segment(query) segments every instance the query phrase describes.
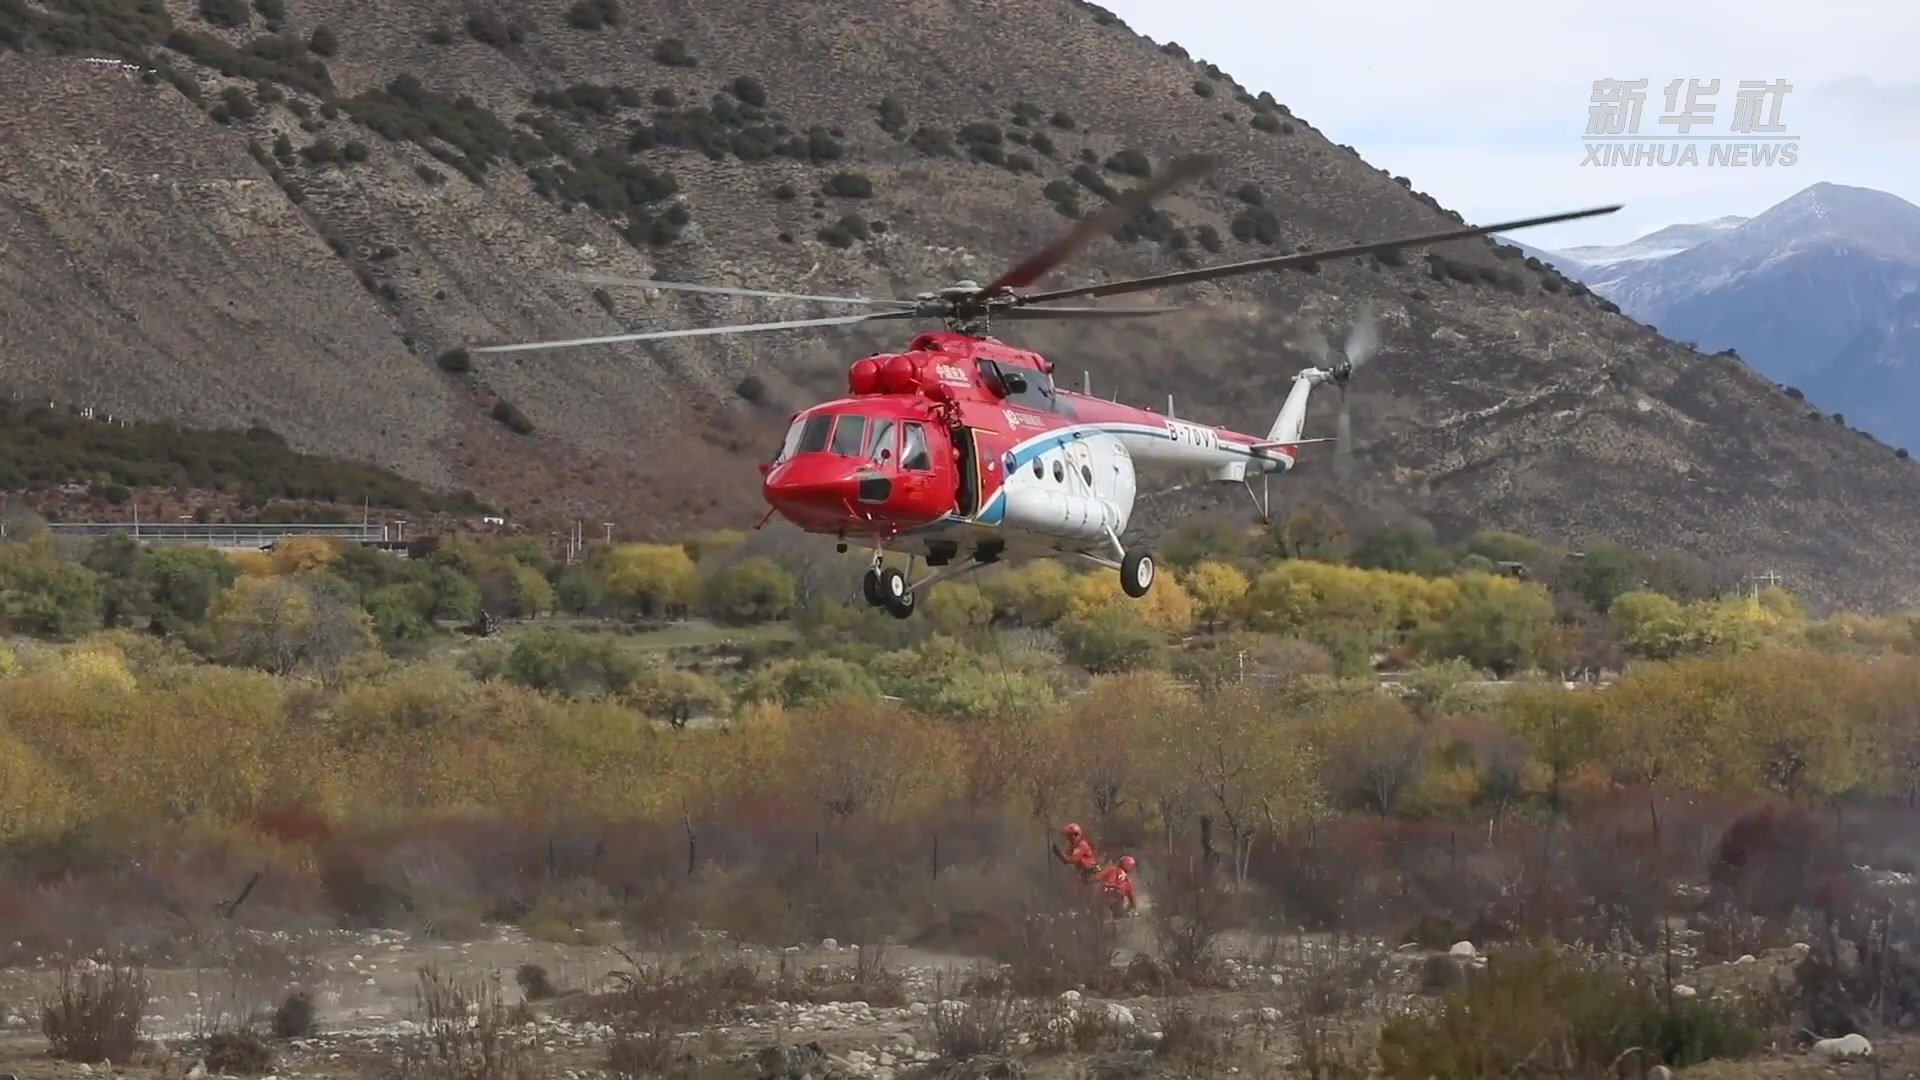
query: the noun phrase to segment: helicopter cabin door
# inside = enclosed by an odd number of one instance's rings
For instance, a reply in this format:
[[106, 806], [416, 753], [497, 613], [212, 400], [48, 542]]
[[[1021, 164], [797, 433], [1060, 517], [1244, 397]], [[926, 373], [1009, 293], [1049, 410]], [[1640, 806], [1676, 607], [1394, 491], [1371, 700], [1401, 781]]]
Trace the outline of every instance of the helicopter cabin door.
[[979, 509], [982, 484], [980, 469], [981, 457], [977, 440], [979, 435], [975, 429], [956, 423], [950, 430], [955, 450], [957, 473], [955, 510], [961, 517], [971, 518]]

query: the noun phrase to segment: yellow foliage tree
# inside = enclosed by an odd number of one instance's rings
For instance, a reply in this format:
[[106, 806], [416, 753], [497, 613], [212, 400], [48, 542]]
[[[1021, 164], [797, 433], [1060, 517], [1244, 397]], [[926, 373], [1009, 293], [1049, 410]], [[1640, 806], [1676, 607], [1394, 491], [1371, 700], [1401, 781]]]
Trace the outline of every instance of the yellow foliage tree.
[[286, 576], [328, 568], [339, 560], [339, 548], [333, 541], [319, 537], [293, 537], [277, 541], [268, 554], [275, 574]]
[[0, 848], [15, 843], [55, 838], [77, 819], [77, 805], [65, 784], [52, 767], [28, 744], [0, 729]]
[[347, 597], [318, 589], [296, 578], [242, 578], [216, 600], [208, 616], [217, 656], [226, 662], [257, 668], [282, 676], [303, 673], [331, 679], [374, 650], [375, 640], [370, 616]]
[[998, 613], [1027, 626], [1049, 626], [1065, 616], [1075, 592], [1076, 578], [1056, 559], [1036, 559], [987, 577], [981, 584]]
[[986, 628], [993, 617], [993, 603], [984, 593], [983, 589], [970, 582], [946, 582], [934, 586], [925, 598], [923, 606], [925, 616], [938, 632], [958, 638], [966, 639]]
[[1195, 600], [1201, 617], [1205, 620], [1209, 631], [1236, 618], [1243, 606], [1250, 586], [1248, 578], [1232, 565], [1216, 561], [1205, 561], [1196, 566], [1187, 576], [1187, 585]]
[[887, 816], [914, 808], [921, 799], [937, 798], [953, 776], [945, 770], [952, 760], [951, 741], [938, 726], [888, 704], [851, 697], [792, 715], [788, 747], [791, 772], [802, 794], [837, 820], [859, 815]]
[[1076, 620], [1092, 621], [1123, 605], [1141, 623], [1171, 637], [1179, 637], [1191, 632], [1195, 620], [1196, 608], [1192, 597], [1174, 576], [1168, 575], [1157, 578], [1145, 596], [1137, 599], [1129, 597], [1124, 593], [1117, 575], [1105, 573], [1082, 574], [1076, 581], [1068, 603], [1067, 616]]
[[698, 580], [698, 567], [684, 548], [678, 545], [636, 543], [619, 545], [606, 554], [601, 568], [608, 598], [626, 609], [652, 615], [683, 609], [692, 603]]
[[229, 550], [224, 553], [243, 577], [272, 577], [280, 574], [273, 556], [269, 552], [254, 550]]

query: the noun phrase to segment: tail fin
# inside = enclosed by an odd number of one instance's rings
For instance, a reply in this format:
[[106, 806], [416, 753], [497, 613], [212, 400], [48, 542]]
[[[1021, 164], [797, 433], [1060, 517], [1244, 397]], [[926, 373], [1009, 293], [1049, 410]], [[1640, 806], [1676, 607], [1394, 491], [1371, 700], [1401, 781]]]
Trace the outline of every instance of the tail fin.
[[1298, 441], [1303, 430], [1308, 400], [1313, 385], [1319, 381], [1316, 368], [1296, 375], [1292, 386], [1267, 436], [1266, 442], [1274, 444], [1290, 444]]

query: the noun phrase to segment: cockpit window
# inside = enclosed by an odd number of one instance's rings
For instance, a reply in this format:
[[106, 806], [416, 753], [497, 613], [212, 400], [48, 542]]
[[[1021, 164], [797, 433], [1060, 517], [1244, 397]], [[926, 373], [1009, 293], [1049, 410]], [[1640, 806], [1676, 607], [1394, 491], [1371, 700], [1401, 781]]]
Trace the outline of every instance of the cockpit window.
[[931, 469], [931, 459], [922, 425], [908, 422], [904, 427], [904, 448], [902, 456], [902, 467], [909, 470], [926, 471]]
[[844, 415], [839, 418], [833, 433], [831, 451], [837, 455], [851, 457], [860, 457], [864, 448], [866, 431], [866, 417], [859, 415]]
[[892, 421], [881, 419], [874, 422], [869, 455], [871, 460], [881, 463], [891, 460], [894, 452], [894, 426]]
[[784, 462], [797, 454], [819, 452], [826, 448], [830, 429], [834, 418], [830, 415], [815, 414], [797, 419], [789, 429], [778, 462]]

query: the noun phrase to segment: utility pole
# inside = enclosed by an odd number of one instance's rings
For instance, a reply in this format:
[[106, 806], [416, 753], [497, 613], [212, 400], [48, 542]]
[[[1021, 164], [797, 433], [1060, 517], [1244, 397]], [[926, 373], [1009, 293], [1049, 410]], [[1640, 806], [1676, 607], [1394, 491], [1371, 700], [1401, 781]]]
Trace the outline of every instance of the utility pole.
[[1765, 582], [1768, 587], [1777, 587], [1782, 579], [1776, 571], [1769, 569], [1766, 573], [1749, 576], [1751, 596], [1756, 602], [1761, 591], [1761, 583]]
[[611, 545], [612, 541], [613, 522], [603, 522], [602, 524], [605, 530], [606, 543]]

